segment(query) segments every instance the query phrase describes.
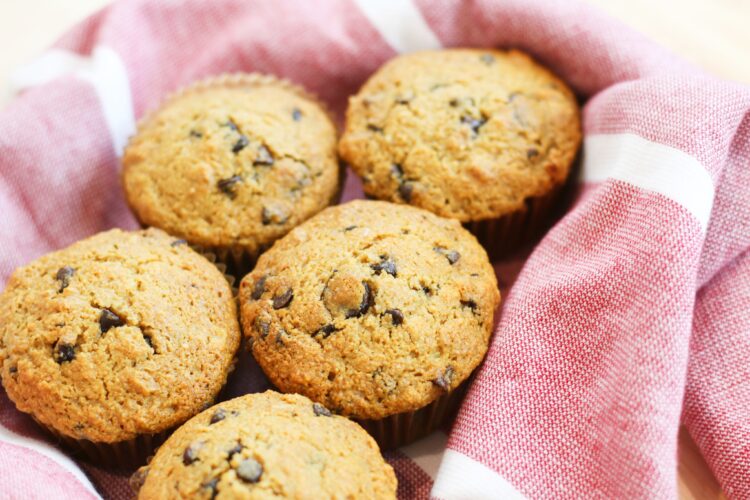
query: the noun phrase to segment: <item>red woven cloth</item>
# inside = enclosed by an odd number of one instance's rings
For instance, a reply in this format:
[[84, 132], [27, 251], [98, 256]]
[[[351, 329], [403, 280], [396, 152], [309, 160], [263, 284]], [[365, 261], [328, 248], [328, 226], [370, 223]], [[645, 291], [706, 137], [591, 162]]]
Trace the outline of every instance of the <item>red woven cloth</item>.
[[[564, 78], [584, 101], [584, 150], [576, 203], [528, 256], [496, 265], [504, 293], [504, 309], [486, 360], [475, 379], [448, 438], [442, 433], [386, 456], [398, 472], [400, 498], [478, 499], [483, 498], [676, 498], [676, 455], [678, 427], [684, 422], [729, 498], [750, 498], [750, 126], [750, 89], [704, 75], [634, 32], [594, 10], [571, 1], [507, 0], [378, 2], [374, 0], [230, 0], [169, 2], [138, 0], [114, 4], [75, 27], [47, 53], [15, 75], [21, 93], [0, 114], [0, 278], [4, 283], [15, 267], [111, 226], [136, 227], [121, 197], [118, 156], [135, 120], [172, 90], [208, 75], [237, 71], [261, 71], [286, 77], [310, 89], [341, 114], [347, 99], [375, 69], [398, 52], [443, 46], [516, 47], [527, 51]], [[127, 471], [108, 471], [67, 459], [0, 391], [0, 492], [16, 498], [128, 497]], [[231, 384], [231, 395], [262, 389], [266, 384], [252, 360], [246, 359]], [[346, 197], [358, 196], [357, 184], [350, 179]]]

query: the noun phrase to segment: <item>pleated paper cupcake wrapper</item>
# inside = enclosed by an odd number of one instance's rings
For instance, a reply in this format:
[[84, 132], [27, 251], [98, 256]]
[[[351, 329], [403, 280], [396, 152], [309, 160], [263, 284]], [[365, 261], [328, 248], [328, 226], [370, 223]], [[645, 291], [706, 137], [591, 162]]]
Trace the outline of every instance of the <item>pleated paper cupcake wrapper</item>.
[[[334, 126], [337, 122], [332, 112], [321, 100], [301, 87], [287, 80], [268, 75], [257, 73], [234, 73], [232, 74], [223, 74], [201, 80], [179, 89], [169, 94], [160, 107], [144, 116], [138, 123], [138, 130], [148, 123], [159, 110], [174, 100], [186, 95], [205, 91], [212, 88], [229, 88], [263, 86], [272, 84], [280, 87], [318, 105], [327, 115]], [[202, 245], [188, 240], [191, 246], [199, 247], [215, 255], [217, 261], [226, 265], [226, 270], [237, 278], [238, 283], [247, 273], [252, 271], [258, 258], [273, 242], [253, 252], [244, 247], [219, 245], [215, 246]], [[339, 189], [331, 198], [327, 206], [338, 204], [341, 198], [344, 182], [345, 168], [340, 165], [339, 184]], [[140, 221], [142, 227], [149, 227], [144, 222]]]
[[485, 248], [491, 261], [495, 261], [509, 256], [526, 245], [540, 238], [551, 225], [559, 213], [564, 196], [564, 187], [557, 187], [547, 194], [543, 196], [528, 198], [523, 208], [502, 217], [464, 223], [464, 227], [476, 236], [481, 245]]
[[382, 450], [388, 450], [407, 445], [422, 438], [443, 427], [455, 418], [466, 391], [468, 384], [465, 382], [452, 391], [443, 395], [428, 405], [416, 411], [400, 413], [378, 420], [354, 420], [359, 424], [374, 438]]
[[138, 466], [143, 465], [156, 448], [165, 441], [172, 431], [171, 429], [152, 434], [142, 434], [132, 439], [113, 443], [103, 443], [82, 439], [77, 439], [66, 436], [40, 422], [32, 416], [32, 418], [58, 442], [72, 452], [75, 456], [99, 467], [128, 469]]

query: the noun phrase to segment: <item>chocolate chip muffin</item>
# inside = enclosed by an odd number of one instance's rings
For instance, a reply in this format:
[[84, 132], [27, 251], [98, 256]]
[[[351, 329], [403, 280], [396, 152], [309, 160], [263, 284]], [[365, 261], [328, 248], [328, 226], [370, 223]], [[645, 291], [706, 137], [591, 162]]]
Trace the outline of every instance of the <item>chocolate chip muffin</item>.
[[336, 154], [336, 129], [327, 113], [317, 101], [299, 88], [268, 76], [239, 74], [222, 76], [200, 82], [167, 99], [158, 111], [147, 116], [125, 150], [122, 179], [127, 200], [139, 220], [145, 225], [158, 227], [193, 244], [209, 249], [230, 266], [230, 272], [240, 275], [248, 270], [259, 253], [291, 229], [337, 199], [340, 191], [341, 173]]
[[139, 461], [166, 432], [213, 403], [234, 364], [240, 338], [235, 299], [228, 283], [218, 268], [180, 241], [156, 229], [133, 232], [113, 230], [90, 237], [62, 250], [47, 255], [14, 272], [0, 298], [0, 374], [4, 388], [15, 405], [74, 448], [82, 451], [99, 464], [124, 465]]
[[399, 446], [437, 427], [461, 392], [456, 390], [480, 363], [486, 353], [499, 297], [495, 275], [484, 250], [459, 223], [417, 208], [383, 202], [362, 200], [326, 209], [279, 240], [272, 249], [261, 256], [255, 269], [243, 279], [240, 288], [240, 306], [243, 331], [251, 343], [252, 353], [272, 383], [282, 391], [301, 393], [338, 413], [362, 421], [384, 447]]
[[383, 459], [374, 440], [355, 423], [345, 418], [333, 415], [323, 406], [299, 395], [284, 395], [269, 391], [261, 394], [251, 394], [221, 403], [193, 418], [177, 430], [158, 451], [148, 466], [140, 469], [130, 480], [140, 499], [204, 498], [332, 498], [395, 499], [397, 482], [393, 470]]
[[350, 100], [346, 116], [346, 128], [339, 144], [340, 155], [363, 180], [365, 193], [374, 198], [415, 205], [445, 217], [458, 219], [477, 235], [493, 257], [503, 255], [534, 235], [545, 222], [569, 173], [581, 140], [581, 130], [578, 105], [572, 92], [561, 80], [520, 51], [450, 49], [406, 54], [393, 59], [378, 70]]

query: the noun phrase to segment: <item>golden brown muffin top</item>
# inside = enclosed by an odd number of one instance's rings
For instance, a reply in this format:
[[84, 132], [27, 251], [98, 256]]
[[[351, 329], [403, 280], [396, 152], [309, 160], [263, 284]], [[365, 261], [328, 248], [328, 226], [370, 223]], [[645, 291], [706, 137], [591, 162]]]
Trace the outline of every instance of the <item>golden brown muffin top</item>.
[[164, 230], [199, 245], [239, 248], [255, 254], [297, 225], [329, 204], [339, 193], [340, 171], [336, 154], [336, 130], [325, 110], [313, 99], [288, 83], [257, 75], [236, 75], [217, 78], [198, 83], [167, 100], [157, 112], [150, 115], [142, 122], [126, 149], [123, 160], [123, 183], [128, 202], [141, 222]]
[[260, 394], [252, 394], [221, 403], [193, 418], [181, 427], [162, 445], [149, 465], [134, 475], [134, 487], [141, 483], [138, 499], [216, 498], [251, 499], [282, 498], [310, 498], [395, 499], [397, 482], [392, 468], [384, 461], [374, 440], [360, 426], [345, 418], [333, 415], [324, 407], [300, 395], [284, 395], [270, 391]]
[[574, 95], [562, 81], [522, 52], [472, 49], [450, 49], [406, 54], [393, 59], [378, 70], [350, 100], [346, 116], [346, 128], [339, 145], [340, 155], [363, 180], [365, 192], [375, 198], [414, 205], [463, 222], [497, 218], [522, 208], [526, 198], [544, 195], [565, 181], [581, 139], [579, 111]]
[[133, 232], [114, 230], [101, 233], [43, 257], [15, 271], [0, 298], [0, 374], [7, 394], [20, 410], [31, 414], [40, 423], [68, 437], [110, 443], [132, 439], [140, 434], [161, 432], [185, 421], [214, 400], [232, 367], [240, 336], [235, 300], [224, 276], [210, 262], [181, 242], [156, 229]]
[[359, 200], [327, 209], [292, 231], [261, 256], [254, 271], [243, 279], [240, 289], [240, 309], [244, 334], [251, 340], [253, 354], [273, 384], [284, 392], [298, 392], [344, 415], [368, 420], [419, 409], [458, 386], [483, 359], [491, 332], [494, 312], [499, 300], [496, 278], [484, 250], [457, 221], [444, 219], [417, 208], [383, 202]]

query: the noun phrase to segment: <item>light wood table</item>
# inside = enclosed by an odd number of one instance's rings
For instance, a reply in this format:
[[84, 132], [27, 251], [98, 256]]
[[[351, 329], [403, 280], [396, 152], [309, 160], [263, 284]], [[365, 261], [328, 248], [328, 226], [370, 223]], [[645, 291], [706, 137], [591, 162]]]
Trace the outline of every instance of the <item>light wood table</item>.
[[[750, 1], [739, 0], [588, 0], [705, 69], [725, 78], [750, 83]], [[107, 0], [3, 0], [0, 4], [0, 41], [6, 49], [0, 52], [0, 107], [8, 98], [5, 83], [10, 72], [39, 53], [74, 23], [107, 3]], [[717, 483], [685, 429], [681, 429], [679, 437], [679, 489], [681, 499], [707, 499], [724, 498]]]

